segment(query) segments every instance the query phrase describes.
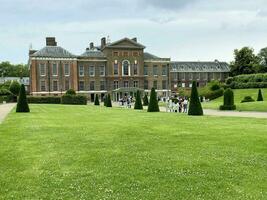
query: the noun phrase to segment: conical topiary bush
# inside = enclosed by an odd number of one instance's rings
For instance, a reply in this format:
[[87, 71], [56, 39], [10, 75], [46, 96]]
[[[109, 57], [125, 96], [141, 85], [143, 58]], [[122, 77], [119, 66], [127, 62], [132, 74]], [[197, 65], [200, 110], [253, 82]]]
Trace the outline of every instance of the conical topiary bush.
[[259, 89], [258, 94], [257, 101], [263, 101], [263, 97], [262, 94], [261, 89]]
[[16, 109], [16, 112], [30, 112], [30, 111], [27, 100], [26, 95], [25, 87], [23, 83], [20, 88], [19, 96]]
[[195, 81], [193, 81], [192, 86], [190, 101], [189, 106], [188, 115], [194, 115], [199, 116], [203, 115], [203, 112], [199, 97], [197, 89], [197, 86]]
[[108, 97], [107, 93], [104, 97], [104, 105], [106, 108], [107, 104]]
[[99, 106], [100, 105], [99, 101], [98, 94], [96, 94], [94, 102], [94, 106], [95, 105]]
[[143, 99], [143, 104], [144, 106], [148, 106], [149, 104], [148, 97], [146, 93]]
[[107, 97], [106, 107], [112, 107], [112, 104], [110, 94], [108, 94]]
[[136, 99], [134, 107], [134, 109], [140, 110], [144, 110], [143, 109], [141, 98], [140, 91], [138, 90], [136, 95]]
[[224, 95], [224, 104], [220, 106], [220, 110], [236, 110], [236, 106], [234, 104], [234, 96], [233, 91], [229, 88], [225, 90]]
[[157, 94], [154, 88], [151, 89], [150, 99], [148, 107], [148, 112], [159, 112], [158, 100], [157, 99]]

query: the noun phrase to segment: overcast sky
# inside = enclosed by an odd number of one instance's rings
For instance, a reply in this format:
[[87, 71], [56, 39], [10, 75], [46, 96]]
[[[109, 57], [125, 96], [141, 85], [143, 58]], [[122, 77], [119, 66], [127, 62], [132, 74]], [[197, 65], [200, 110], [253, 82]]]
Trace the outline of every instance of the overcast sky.
[[253, 47], [257, 53], [259, 49], [267, 46], [267, 13], [266, 0], [151, 0], [39, 0], [0, 0], [0, 61], [10, 61], [14, 63], [27, 63], [29, 47], [31, 43], [34, 49], [41, 49], [45, 44], [45, 36], [55, 36], [59, 45], [76, 54], [81, 54], [92, 40], [99, 45], [101, 37], [110, 36], [111, 42], [126, 37], [137, 37], [139, 42], [146, 46], [146, 51], [162, 57], [169, 57], [173, 60], [182, 61], [212, 61], [216, 59], [229, 62], [233, 59], [233, 49], [245, 46]]

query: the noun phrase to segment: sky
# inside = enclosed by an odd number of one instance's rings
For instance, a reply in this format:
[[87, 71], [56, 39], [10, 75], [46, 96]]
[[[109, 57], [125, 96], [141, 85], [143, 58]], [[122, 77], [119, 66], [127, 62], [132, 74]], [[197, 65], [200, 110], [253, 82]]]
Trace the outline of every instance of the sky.
[[56, 37], [58, 45], [77, 55], [82, 54], [91, 41], [99, 45], [101, 37], [109, 37], [112, 42], [125, 37], [131, 38], [137, 37], [138, 41], [147, 47], [145, 51], [161, 57], [166, 57], [176, 61], [212, 61], [216, 60], [229, 62], [234, 59], [233, 54], [234, 49], [241, 48], [247, 46], [254, 48], [256, 53], [262, 48], [267, 47], [267, 13], [266, 0], [150, 0], [37, 0], [0, 0], [0, 61], [9, 61], [13, 63], [27, 63], [29, 46], [38, 50], [45, 46], [45, 37], [50, 36]]

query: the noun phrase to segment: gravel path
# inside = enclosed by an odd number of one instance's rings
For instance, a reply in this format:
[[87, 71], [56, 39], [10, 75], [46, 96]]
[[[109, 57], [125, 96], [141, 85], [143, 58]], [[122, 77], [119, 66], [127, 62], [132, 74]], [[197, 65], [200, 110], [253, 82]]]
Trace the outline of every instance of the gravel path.
[[0, 104], [0, 124], [1, 124], [10, 111], [15, 107], [16, 103], [9, 103], [7, 104]]

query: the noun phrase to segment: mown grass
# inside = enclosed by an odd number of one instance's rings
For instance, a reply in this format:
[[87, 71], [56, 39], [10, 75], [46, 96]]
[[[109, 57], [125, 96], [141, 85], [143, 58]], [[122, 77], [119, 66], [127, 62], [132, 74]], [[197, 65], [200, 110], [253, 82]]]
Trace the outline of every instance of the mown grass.
[[0, 199], [152, 199], [174, 199], [266, 199], [267, 193], [267, 124], [265, 119], [204, 117], [190, 117], [186, 115], [178, 115], [174, 113], [148, 113], [143, 111], [87, 106], [39, 105], [31, 105], [31, 113], [24, 114], [12, 112], [0, 127]]
[[[262, 92], [264, 100], [263, 102], [257, 102], [258, 89], [237, 89], [232, 91], [234, 91], [234, 94], [235, 102], [238, 111], [252, 111], [267, 112], [267, 89], [262, 89]], [[212, 101], [205, 103], [202, 104], [203, 108], [212, 109], [219, 109], [219, 106], [223, 104], [223, 96]], [[241, 100], [246, 96], [251, 96], [255, 101], [256, 102], [242, 103], [241, 104]]]

